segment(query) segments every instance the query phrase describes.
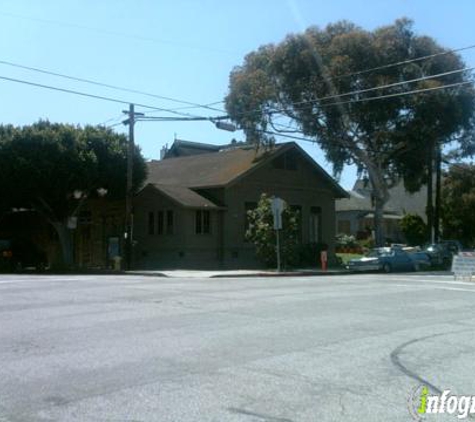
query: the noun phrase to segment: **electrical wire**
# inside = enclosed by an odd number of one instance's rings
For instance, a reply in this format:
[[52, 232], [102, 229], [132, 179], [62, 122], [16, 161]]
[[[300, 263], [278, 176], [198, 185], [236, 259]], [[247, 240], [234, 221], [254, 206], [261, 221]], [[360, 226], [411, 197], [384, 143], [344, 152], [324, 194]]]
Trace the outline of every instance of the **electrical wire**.
[[398, 93], [382, 95], [378, 96], [346, 101], [340, 102], [330, 103], [321, 105], [320, 107], [337, 106], [341, 105], [358, 103], [363, 102], [367, 102], [397, 97], [419, 94], [421, 93], [434, 91], [472, 84], [475, 82], [472, 80], [467, 80], [469, 81], [460, 82], [441, 86], [419, 89]]
[[378, 90], [391, 88], [417, 82], [419, 82], [442, 77], [464, 72], [467, 72], [475, 69], [475, 67], [468, 67], [466, 68], [458, 69], [441, 73], [398, 82], [384, 85], [381, 85], [365, 89], [357, 90], [344, 93], [319, 98], [314, 100], [310, 100], [292, 103], [292, 106], [304, 104], [311, 104], [316, 103], [330, 99], [348, 96], [353, 95], [357, 95]]
[[338, 79], [370, 73], [376, 71], [404, 65], [441, 56], [475, 48], [475, 44], [464, 47], [443, 51], [442, 52], [418, 57], [411, 59], [391, 63], [368, 69], [364, 69], [360, 71], [353, 72], [341, 75], [331, 78], [332, 79]]
[[[91, 98], [122, 104], [130, 104], [132, 101], [127, 101], [116, 98], [87, 93], [70, 89], [57, 87], [49, 85], [41, 84], [34, 82], [9, 77], [0, 75], [1, 80], [23, 84], [40, 88], [48, 89], [52, 90]], [[148, 109], [171, 113], [172, 112], [168, 109], [158, 107], [140, 103], [133, 102], [136, 106]], [[192, 118], [199, 116], [191, 116]]]
[[[48, 75], [63, 78], [69, 80], [85, 83], [116, 90], [147, 96], [153, 98], [165, 100], [187, 105], [188, 106], [192, 106], [198, 108], [204, 108], [209, 110], [222, 112], [223, 111], [212, 107], [191, 102], [170, 97], [151, 93], [144, 91], [133, 89], [96, 81], [90, 79], [77, 77], [34, 67], [24, 65], [4, 60], [0, 60], [0, 64]], [[188, 113], [179, 113], [175, 110], [171, 109], [169, 111], [179, 115], [190, 116]], [[212, 106], [215, 103], [211, 103]]]
[[[4, 60], [0, 60], [0, 64], [49, 75], [71, 80], [126, 92], [128, 92], [187, 105], [187, 108], [204, 108], [213, 111], [226, 112], [222, 109], [220, 109], [210, 106], [221, 103], [225, 101], [219, 101], [205, 105], [177, 99], [172, 97], [164, 96], [143, 91], [119, 86], [83, 78], [73, 76], [12, 62]], [[334, 80], [368, 73], [397, 66], [429, 59], [439, 56], [475, 48], [475, 44], [464, 47], [445, 51], [408, 60], [390, 63], [385, 65], [337, 76], [332, 78]], [[445, 73], [391, 84], [385, 86], [375, 87], [364, 90], [355, 91], [332, 96], [328, 96], [320, 99], [301, 102], [292, 103], [292, 105], [311, 103], [343, 96], [362, 93], [385, 88], [443, 76], [464, 71], [473, 70], [473, 67]], [[197, 117], [186, 113], [179, 112], [180, 109], [171, 109], [157, 108], [157, 112], [167, 110], [171, 113], [191, 117]], [[252, 113], [260, 110], [246, 112], [245, 114]]]
[[[413, 59], [389, 63], [385, 65], [380, 66], [362, 70], [328, 78], [328, 79], [333, 80], [337, 80], [354, 76], [370, 73], [376, 71], [390, 68], [417, 62], [430, 59], [441, 56], [462, 51], [473, 49], [475, 48], [475, 44], [455, 49], [448, 50], [438, 53], [422, 56], [417, 57]], [[224, 103], [224, 101], [218, 101], [208, 105], [213, 105], [221, 103]], [[350, 95], [350, 93], [345, 94], [335, 95], [335, 97], [346, 95]], [[471, 70], [475, 68], [467, 68], [467, 70]], [[215, 110], [219, 111], [223, 112], [223, 110]], [[381, 89], [376, 87], [374, 89]], [[436, 77], [435, 75], [431, 77]], [[399, 83], [403, 84], [404, 82]], [[405, 82], [408, 83], [409, 81]]]
[[0, 15], [11, 17], [18, 19], [28, 20], [48, 25], [54, 25], [75, 28], [80, 30], [93, 31], [91, 32], [101, 33], [110, 36], [119, 37], [154, 43], [174, 46], [184, 48], [190, 50], [210, 52], [222, 54], [233, 54], [234, 52], [230, 50], [224, 49], [205, 47], [177, 42], [172, 40], [159, 39], [135, 34], [109, 30], [102, 28], [87, 26], [68, 22], [45, 19], [11, 13], [1, 11]]

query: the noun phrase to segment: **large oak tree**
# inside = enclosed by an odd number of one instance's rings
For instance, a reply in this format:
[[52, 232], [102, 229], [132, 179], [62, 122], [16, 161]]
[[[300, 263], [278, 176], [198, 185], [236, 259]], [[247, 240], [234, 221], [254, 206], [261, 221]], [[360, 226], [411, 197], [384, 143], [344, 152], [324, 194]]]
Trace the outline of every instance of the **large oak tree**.
[[[456, 141], [466, 150], [473, 141], [475, 94], [469, 71], [457, 71], [466, 67], [460, 56], [441, 47], [432, 38], [415, 34], [412, 29], [412, 21], [401, 19], [392, 24], [369, 32], [345, 20], [321, 29], [313, 26], [301, 34], [290, 35], [279, 44], [263, 46], [245, 57], [244, 63], [231, 71], [229, 92], [226, 98], [226, 106], [230, 117], [243, 128], [249, 140], [258, 144], [272, 143], [275, 139], [271, 132], [287, 132], [282, 126], [289, 126], [317, 142], [333, 165], [336, 177], [340, 174], [345, 165], [356, 164], [361, 175], [367, 178], [372, 188], [375, 211], [375, 228], [377, 245], [383, 243], [382, 222], [384, 206], [388, 199], [388, 189], [402, 177], [408, 190], [416, 190], [424, 183], [434, 146]], [[428, 76], [446, 74], [432, 79]], [[433, 57], [418, 60], [429, 55]]]

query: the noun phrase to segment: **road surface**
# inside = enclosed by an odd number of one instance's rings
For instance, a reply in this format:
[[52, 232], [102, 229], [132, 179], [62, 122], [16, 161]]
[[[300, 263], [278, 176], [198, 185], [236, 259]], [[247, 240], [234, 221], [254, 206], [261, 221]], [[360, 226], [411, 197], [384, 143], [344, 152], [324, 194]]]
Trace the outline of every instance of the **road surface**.
[[236, 422], [359, 421], [411, 421], [407, 405], [411, 391], [422, 384], [441, 390], [448, 389], [457, 394], [475, 394], [475, 283], [455, 282], [451, 276], [422, 274], [384, 274], [310, 277], [211, 279], [178, 279], [130, 276], [0, 276], [0, 422], [100, 421], [121, 422], [231, 421]]

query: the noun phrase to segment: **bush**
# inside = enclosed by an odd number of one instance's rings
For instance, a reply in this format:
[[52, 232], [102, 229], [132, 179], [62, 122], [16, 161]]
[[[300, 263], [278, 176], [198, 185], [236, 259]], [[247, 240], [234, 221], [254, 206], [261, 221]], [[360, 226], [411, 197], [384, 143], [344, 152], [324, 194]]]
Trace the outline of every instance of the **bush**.
[[407, 242], [410, 246], [415, 246], [420, 245], [426, 242], [428, 238], [428, 228], [426, 223], [422, 219], [419, 215], [413, 214], [406, 214], [402, 219], [400, 225], [403, 233], [406, 238]]
[[[273, 216], [271, 207], [272, 199], [263, 193], [256, 209], [248, 211], [249, 227], [246, 233], [246, 239], [254, 244], [256, 248], [256, 256], [268, 267], [277, 267], [276, 246], [276, 232], [273, 227]], [[300, 215], [297, 211], [292, 210], [286, 203], [282, 215], [282, 229], [279, 234], [280, 238], [280, 250], [282, 268], [287, 268], [295, 266], [299, 264], [299, 239]]]

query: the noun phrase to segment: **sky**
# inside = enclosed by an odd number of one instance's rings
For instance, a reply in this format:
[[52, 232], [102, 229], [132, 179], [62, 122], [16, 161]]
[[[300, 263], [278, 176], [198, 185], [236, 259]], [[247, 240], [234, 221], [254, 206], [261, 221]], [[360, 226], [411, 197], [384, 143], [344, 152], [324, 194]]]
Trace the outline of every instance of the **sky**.
[[[136, 110], [151, 116], [179, 116], [150, 108], [172, 109], [184, 116], [208, 117], [224, 114], [204, 108], [190, 108], [189, 103], [200, 105], [212, 104], [219, 109], [228, 90], [229, 74], [233, 67], [242, 64], [245, 55], [264, 44], [281, 42], [287, 34], [301, 32], [312, 24], [321, 27], [345, 18], [368, 30], [392, 23], [403, 16], [413, 19], [415, 33], [432, 36], [445, 48], [456, 49], [475, 44], [475, 28], [473, 24], [475, 5], [474, 0], [433, 1], [420, 0], [240, 0], [231, 2], [226, 0], [41, 0], [1, 0], [0, 5], [0, 76], [117, 99], [124, 104], [58, 92], [0, 79], [0, 124], [30, 125], [40, 119], [73, 124], [103, 124], [112, 126], [116, 131], [126, 133], [128, 128], [121, 124], [129, 102], [152, 108], [136, 106]], [[146, 159], [158, 159], [162, 147], [176, 139], [225, 145], [233, 139], [244, 140], [242, 132], [231, 133], [219, 130], [209, 121], [199, 122], [138, 122], [135, 127], [135, 139]], [[8, 65], [3, 62], [35, 68], [143, 92], [149, 95], [121, 91], [26, 70]], [[310, 143], [301, 143], [308, 153], [330, 173], [331, 166], [317, 147]], [[340, 182], [347, 190], [353, 185], [356, 175], [354, 167], [348, 167], [342, 174]], [[468, 66], [475, 66], [475, 48], [460, 53]]]

